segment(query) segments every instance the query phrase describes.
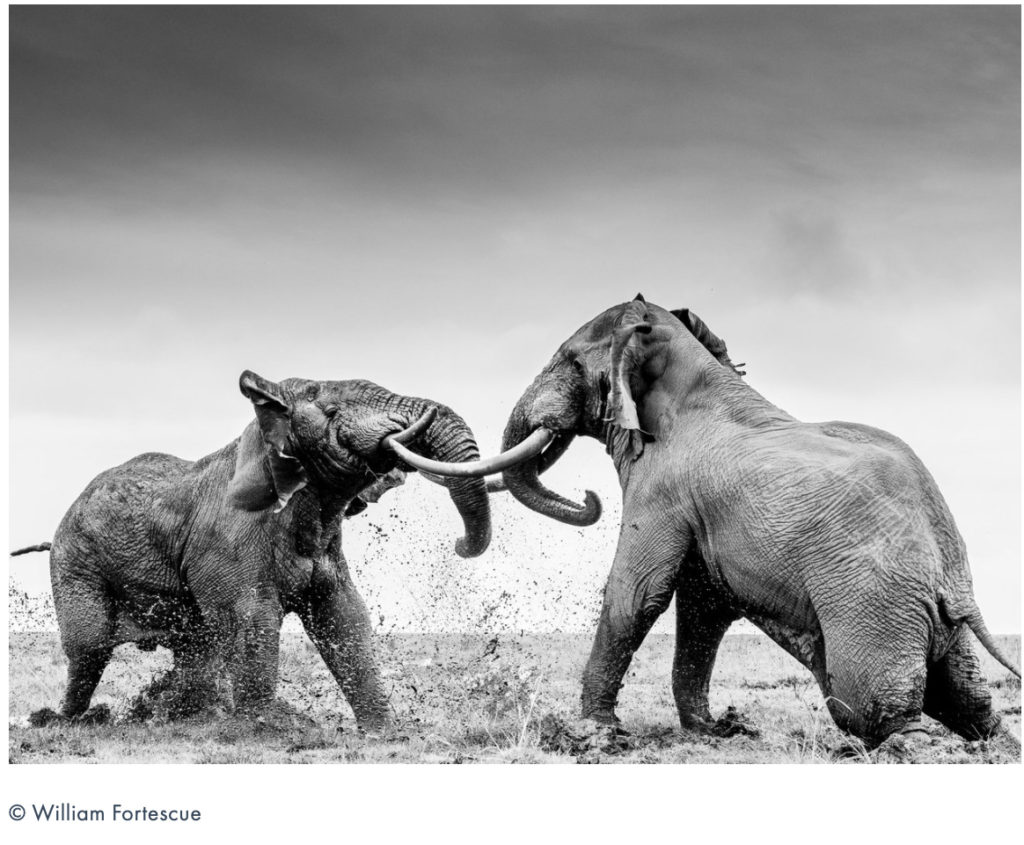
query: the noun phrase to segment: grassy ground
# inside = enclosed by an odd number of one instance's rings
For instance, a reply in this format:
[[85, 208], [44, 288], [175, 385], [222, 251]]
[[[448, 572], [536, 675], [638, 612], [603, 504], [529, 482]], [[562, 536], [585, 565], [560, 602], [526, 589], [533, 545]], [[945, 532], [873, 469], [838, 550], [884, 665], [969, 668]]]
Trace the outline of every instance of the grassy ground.
[[[580, 735], [575, 721], [581, 671], [589, 650], [589, 636], [554, 635], [492, 640], [475, 636], [391, 635], [380, 642], [381, 661], [399, 726], [396, 734], [378, 737], [360, 735], [335, 683], [311, 645], [300, 634], [284, 634], [279, 692], [292, 714], [271, 724], [227, 718], [177, 722], [130, 722], [126, 717], [130, 700], [171, 664], [167, 652], [140, 653], [132, 645], [118, 648], [93, 701], [110, 705], [115, 717], [109, 725], [27, 727], [27, 714], [44, 706], [56, 707], [65, 681], [65, 661], [55, 633], [11, 633], [10, 656], [10, 762], [187, 762], [191, 763], [326, 762], [624, 762], [628, 763], [871, 762], [895, 761], [969, 763], [1010, 761], [1008, 754], [989, 743], [967, 743], [929, 722], [934, 741], [922, 750], [904, 753], [900, 746], [870, 755], [835, 728], [808, 672], [768, 640], [748, 634], [726, 637], [711, 686], [711, 710], [721, 718], [719, 736], [700, 736], [679, 731], [669, 684], [673, 638], [652, 635], [635, 658], [621, 695], [619, 713], [630, 735], [597, 748]], [[1020, 737], [1020, 683], [986, 656], [984, 666], [998, 711]], [[1020, 661], [1019, 637], [1007, 638], [1003, 646]]]

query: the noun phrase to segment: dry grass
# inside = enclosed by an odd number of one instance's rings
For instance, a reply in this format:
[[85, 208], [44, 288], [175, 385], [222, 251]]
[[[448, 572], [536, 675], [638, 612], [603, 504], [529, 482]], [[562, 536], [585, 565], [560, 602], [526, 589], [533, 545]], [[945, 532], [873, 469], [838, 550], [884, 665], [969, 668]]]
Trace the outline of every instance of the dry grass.
[[[579, 679], [590, 645], [589, 636], [532, 636], [488, 642], [487, 637], [439, 635], [392, 635], [381, 639], [379, 652], [399, 728], [393, 735], [374, 737], [359, 733], [338, 688], [311, 645], [299, 634], [284, 635], [279, 693], [290, 714], [270, 725], [227, 718], [190, 722], [129, 722], [125, 717], [129, 701], [170, 664], [167, 652], [141, 653], [131, 646], [119, 648], [93, 700], [113, 708], [115, 721], [103, 726], [26, 727], [28, 713], [45, 706], [56, 706], [65, 680], [65, 661], [54, 633], [12, 633], [10, 659], [10, 762], [165, 762], [212, 763], [433, 762], [770, 763], [871, 762], [881, 761], [835, 728], [811, 675], [767, 639], [744, 635], [726, 637], [712, 683], [710, 704], [716, 716], [731, 708], [741, 716], [733, 736], [700, 736], [679, 731], [669, 685], [672, 637], [652, 636], [637, 655], [623, 689], [619, 713], [630, 736], [610, 739], [599, 747], [572, 739], [579, 693]], [[987, 743], [966, 743], [932, 722], [933, 743], [923, 750], [894, 757], [919, 762], [1001, 762], [1010, 759]], [[986, 665], [994, 699], [1007, 724], [1020, 736], [1020, 683], [989, 661]], [[1019, 656], [1019, 639], [1003, 638], [1007, 649]], [[742, 731], [745, 724], [754, 727], [756, 735]]]

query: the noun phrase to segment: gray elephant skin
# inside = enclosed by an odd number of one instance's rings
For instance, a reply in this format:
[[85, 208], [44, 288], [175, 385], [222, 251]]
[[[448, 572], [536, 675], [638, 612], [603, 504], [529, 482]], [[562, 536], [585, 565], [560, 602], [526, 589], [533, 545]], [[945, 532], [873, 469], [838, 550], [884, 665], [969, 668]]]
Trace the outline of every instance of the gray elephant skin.
[[970, 740], [992, 736], [1000, 726], [968, 635], [969, 628], [998, 660], [1019, 676], [1019, 668], [998, 651], [975, 602], [964, 542], [932, 476], [907, 444], [885, 431], [848, 422], [804, 423], [784, 412], [749, 387], [731, 361], [725, 344], [691, 311], [665, 309], [638, 298], [604, 311], [565, 341], [518, 401], [508, 420], [502, 448], [507, 451], [541, 428], [555, 435], [547, 451], [503, 472], [506, 488], [529, 509], [572, 525], [591, 525], [600, 515], [600, 502], [591, 491], [580, 505], [547, 489], [538, 477], [579, 434], [603, 440], [618, 472], [623, 495], [622, 524], [592, 651], [583, 675], [582, 716], [613, 724], [618, 693], [633, 654], [674, 595], [677, 611], [672, 687], [682, 726], [698, 729], [709, 724], [708, 691], [715, 656], [727, 628], [736, 618], [748, 618], [814, 673], [835, 723], [873, 747], [894, 733], [919, 731], [922, 711]]
[[[97, 476], [71, 506], [53, 538], [50, 561], [52, 586], [62, 643], [69, 661], [67, 688], [59, 711], [63, 717], [81, 717], [116, 645], [131, 641], [146, 649], [161, 645], [171, 649], [187, 709], [207, 699], [220, 678], [227, 678], [236, 711], [257, 714], [275, 697], [280, 627], [284, 614], [296, 613], [352, 708], [360, 727], [377, 729], [390, 721], [389, 707], [372, 649], [371, 625], [341, 550], [342, 517], [358, 512], [401, 479], [401, 464], [384, 440], [420, 424], [412, 443], [434, 458], [457, 462], [479, 458], [474, 436], [462, 418], [444, 405], [394, 394], [368, 381], [314, 381], [292, 378], [276, 384], [246, 370], [240, 378], [240, 390], [253, 404], [256, 416], [236, 441], [195, 463], [157, 452], [144, 454]], [[466, 477], [446, 485], [466, 528], [455, 549], [465, 558], [483, 553], [490, 540], [490, 511], [484, 481]]]

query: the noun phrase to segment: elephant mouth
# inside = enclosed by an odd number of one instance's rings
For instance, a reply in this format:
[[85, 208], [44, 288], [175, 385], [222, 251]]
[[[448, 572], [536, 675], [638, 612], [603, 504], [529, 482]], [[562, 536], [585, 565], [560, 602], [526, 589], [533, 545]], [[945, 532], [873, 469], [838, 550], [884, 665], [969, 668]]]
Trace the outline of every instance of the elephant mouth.
[[376, 439], [364, 436], [354, 441], [350, 432], [345, 432], [339, 427], [332, 435], [340, 451], [329, 452], [317, 457], [330, 469], [345, 476], [368, 474], [376, 479], [393, 469], [395, 454], [387, 446], [392, 437], [401, 442], [410, 442], [420, 436], [432, 423], [436, 414], [436, 408], [432, 407], [411, 425], [397, 416], [391, 416], [392, 425], [385, 435]]

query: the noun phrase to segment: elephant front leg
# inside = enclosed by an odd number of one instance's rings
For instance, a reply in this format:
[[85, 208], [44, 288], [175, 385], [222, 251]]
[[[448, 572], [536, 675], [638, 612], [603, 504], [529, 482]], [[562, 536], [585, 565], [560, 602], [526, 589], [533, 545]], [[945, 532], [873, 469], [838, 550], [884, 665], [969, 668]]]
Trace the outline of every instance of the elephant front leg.
[[276, 593], [270, 585], [255, 589], [214, 626], [214, 640], [231, 642], [226, 663], [227, 673], [231, 682], [236, 710], [252, 714], [259, 712], [274, 701], [277, 686], [280, 634], [283, 613]]
[[669, 535], [663, 528], [663, 515], [652, 510], [647, 518], [624, 515], [617, 551], [605, 589], [600, 621], [590, 657], [584, 671], [582, 695], [582, 717], [604, 723], [617, 724], [615, 708], [622, 681], [634, 654], [656, 620], [670, 603], [687, 542], [684, 538]]
[[682, 728], [703, 729], [712, 722], [709, 706], [709, 691], [710, 681], [719, 646], [728, 628], [740, 616], [717, 595], [700, 570], [702, 563], [687, 561], [676, 590], [676, 639], [672, 675], [672, 689]]
[[390, 707], [373, 651], [372, 629], [367, 610], [347, 572], [343, 572], [329, 585], [322, 585], [313, 591], [298, 613], [309, 636], [337, 681], [361, 728], [375, 730], [387, 727], [391, 721]]

